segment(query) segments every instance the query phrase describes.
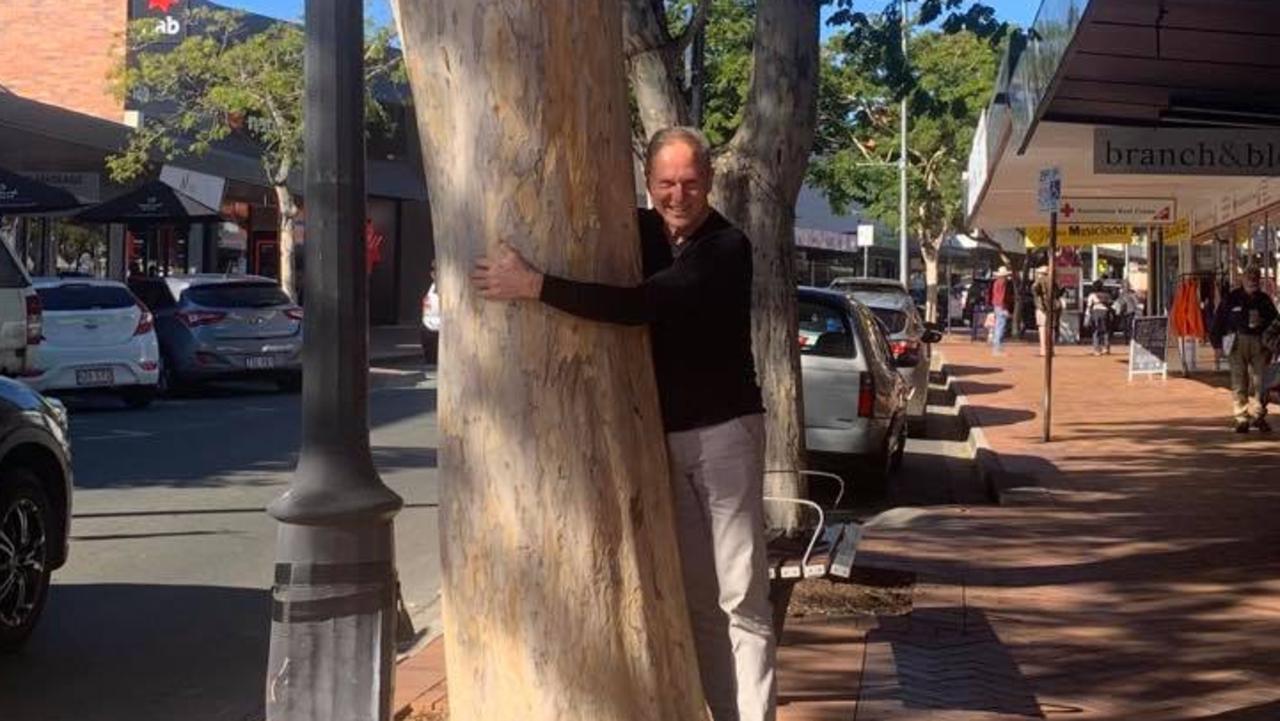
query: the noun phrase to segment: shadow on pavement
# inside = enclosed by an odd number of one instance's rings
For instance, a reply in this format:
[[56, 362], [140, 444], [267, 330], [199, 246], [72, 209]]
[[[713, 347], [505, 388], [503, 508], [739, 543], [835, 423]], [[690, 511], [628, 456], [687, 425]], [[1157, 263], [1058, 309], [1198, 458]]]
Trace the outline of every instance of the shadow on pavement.
[[55, 585], [39, 627], [21, 654], [0, 657], [0, 707], [4, 721], [248, 721], [262, 718], [264, 678], [270, 631], [270, 596], [267, 590], [218, 587], [106, 584]]

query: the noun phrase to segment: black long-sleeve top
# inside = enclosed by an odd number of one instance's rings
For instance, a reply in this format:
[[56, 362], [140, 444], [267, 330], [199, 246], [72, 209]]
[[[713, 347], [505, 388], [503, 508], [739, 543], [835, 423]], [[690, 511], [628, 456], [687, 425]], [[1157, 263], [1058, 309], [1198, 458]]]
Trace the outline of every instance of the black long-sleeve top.
[[751, 341], [751, 300], [752, 266], [750, 243], [744, 234], [714, 210], [705, 222], [677, 248], [667, 240], [661, 217], [653, 210], [640, 210], [639, 217], [644, 279], [639, 286], [623, 287], [576, 281], [545, 274], [540, 299], [549, 305], [585, 319], [628, 325], [650, 324], [653, 359], [665, 430], [675, 432], [715, 425], [740, 416], [763, 412], [761, 394], [756, 378]]
[[1230, 333], [1259, 336], [1278, 318], [1277, 309], [1269, 296], [1261, 291], [1249, 293], [1241, 288], [1236, 288], [1231, 291], [1219, 306], [1209, 333], [1215, 339], [1220, 339]]

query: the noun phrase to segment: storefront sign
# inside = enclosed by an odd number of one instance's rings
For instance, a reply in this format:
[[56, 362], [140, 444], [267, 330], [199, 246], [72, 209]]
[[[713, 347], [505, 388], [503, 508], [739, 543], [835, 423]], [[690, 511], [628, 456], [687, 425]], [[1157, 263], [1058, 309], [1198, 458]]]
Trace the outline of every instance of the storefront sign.
[[1058, 211], [1060, 222], [1070, 224], [1101, 224], [1112, 225], [1123, 224], [1145, 226], [1172, 225], [1176, 218], [1176, 200], [1169, 198], [1146, 199], [1142, 198], [1093, 198], [1065, 197], [1060, 200]]
[[[1060, 225], [1058, 229], [1058, 242], [1060, 246], [1124, 245], [1132, 243], [1136, 230], [1133, 226], [1127, 225]], [[1026, 247], [1035, 248], [1047, 246], [1049, 238], [1049, 229], [1044, 226], [1026, 228]]]
[[71, 193], [79, 200], [86, 203], [95, 203], [100, 201], [100, 177], [99, 173], [51, 171], [22, 171], [26, 176], [52, 186], [60, 188]]
[[171, 165], [166, 165], [161, 168], [160, 181], [211, 208], [217, 209], [221, 207], [227, 179]]
[[1168, 316], [1134, 317], [1132, 340], [1130, 348], [1129, 377], [1130, 381], [1136, 375], [1159, 375], [1163, 378], [1167, 378], [1168, 362], [1168, 331], [1169, 321]]
[[1094, 172], [1100, 174], [1139, 174], [1272, 177], [1280, 175], [1280, 131], [1269, 130], [1219, 129], [1166, 129], [1096, 128], [1094, 140]]
[[169, 44], [180, 44], [187, 34], [187, 0], [130, 0], [130, 17], [134, 20], [154, 20], [157, 37], [154, 42]]

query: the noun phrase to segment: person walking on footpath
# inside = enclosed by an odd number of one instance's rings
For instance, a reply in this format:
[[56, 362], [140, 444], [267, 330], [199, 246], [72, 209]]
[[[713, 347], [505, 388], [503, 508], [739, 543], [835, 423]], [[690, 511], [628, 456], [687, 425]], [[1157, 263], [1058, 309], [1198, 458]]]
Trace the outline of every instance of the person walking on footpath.
[[1086, 299], [1086, 308], [1087, 318], [1092, 330], [1093, 340], [1093, 355], [1111, 354], [1111, 340], [1112, 300], [1110, 294], [1106, 291], [1102, 279], [1094, 280], [1090, 293]]
[[646, 182], [655, 208], [639, 211], [644, 280], [637, 286], [621, 287], [568, 279], [537, 271], [512, 247], [502, 243], [496, 255], [477, 262], [471, 282], [484, 298], [492, 300], [536, 300], [579, 317], [602, 322], [650, 326], [654, 366], [667, 441], [683, 575], [703, 689], [715, 721], [774, 721], [776, 713], [775, 648], [764, 532], [763, 491], [765, 427], [761, 392], [756, 380], [751, 339], [752, 254], [748, 237], [708, 204], [713, 178], [709, 145], [699, 130], [675, 127], [654, 134], [645, 156]]
[[1232, 290], [1220, 305], [1211, 329], [1212, 340], [1222, 347], [1229, 360], [1233, 398], [1234, 429], [1238, 433], [1248, 433], [1251, 427], [1267, 433], [1271, 430], [1266, 418], [1266, 411], [1262, 402], [1263, 376], [1269, 361], [1269, 355], [1263, 343], [1262, 335], [1277, 319], [1277, 310], [1271, 298], [1260, 290], [1260, 270], [1251, 266], [1245, 271], [1241, 286]]
[[1047, 266], [1038, 266], [1036, 270], [1036, 278], [1033, 283], [1032, 290], [1035, 308], [1039, 342], [1039, 355], [1043, 358], [1048, 352], [1049, 334], [1052, 330], [1056, 314], [1052, 312], [1056, 303], [1052, 297], [1052, 290]]
[[1011, 278], [1011, 274], [1007, 267], [1001, 266], [995, 274], [995, 279], [991, 287], [990, 300], [994, 321], [991, 333], [991, 342], [993, 355], [1001, 355], [1003, 351], [1003, 343], [1014, 307], [1016, 289]]
[[1122, 284], [1120, 292], [1113, 305], [1113, 311], [1115, 315], [1115, 325], [1122, 332], [1126, 346], [1131, 343], [1133, 321], [1139, 309], [1139, 303], [1137, 295], [1133, 291], [1131, 285], [1127, 279]]

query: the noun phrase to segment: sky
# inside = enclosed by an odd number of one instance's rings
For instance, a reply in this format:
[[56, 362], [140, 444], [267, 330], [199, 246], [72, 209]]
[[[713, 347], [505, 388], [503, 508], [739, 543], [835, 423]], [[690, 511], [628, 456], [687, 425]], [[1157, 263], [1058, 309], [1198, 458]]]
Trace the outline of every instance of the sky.
[[[304, 0], [220, 0], [221, 4], [275, 17], [293, 20], [299, 19], [303, 16]], [[982, 0], [995, 8], [1000, 18], [1024, 27], [1029, 26], [1040, 4], [1040, 0]], [[370, 16], [381, 24], [390, 24], [390, 12], [388, 0], [367, 0], [366, 7]], [[855, 8], [882, 6], [880, 0], [866, 0], [857, 4]], [[828, 30], [824, 26], [824, 36]]]

